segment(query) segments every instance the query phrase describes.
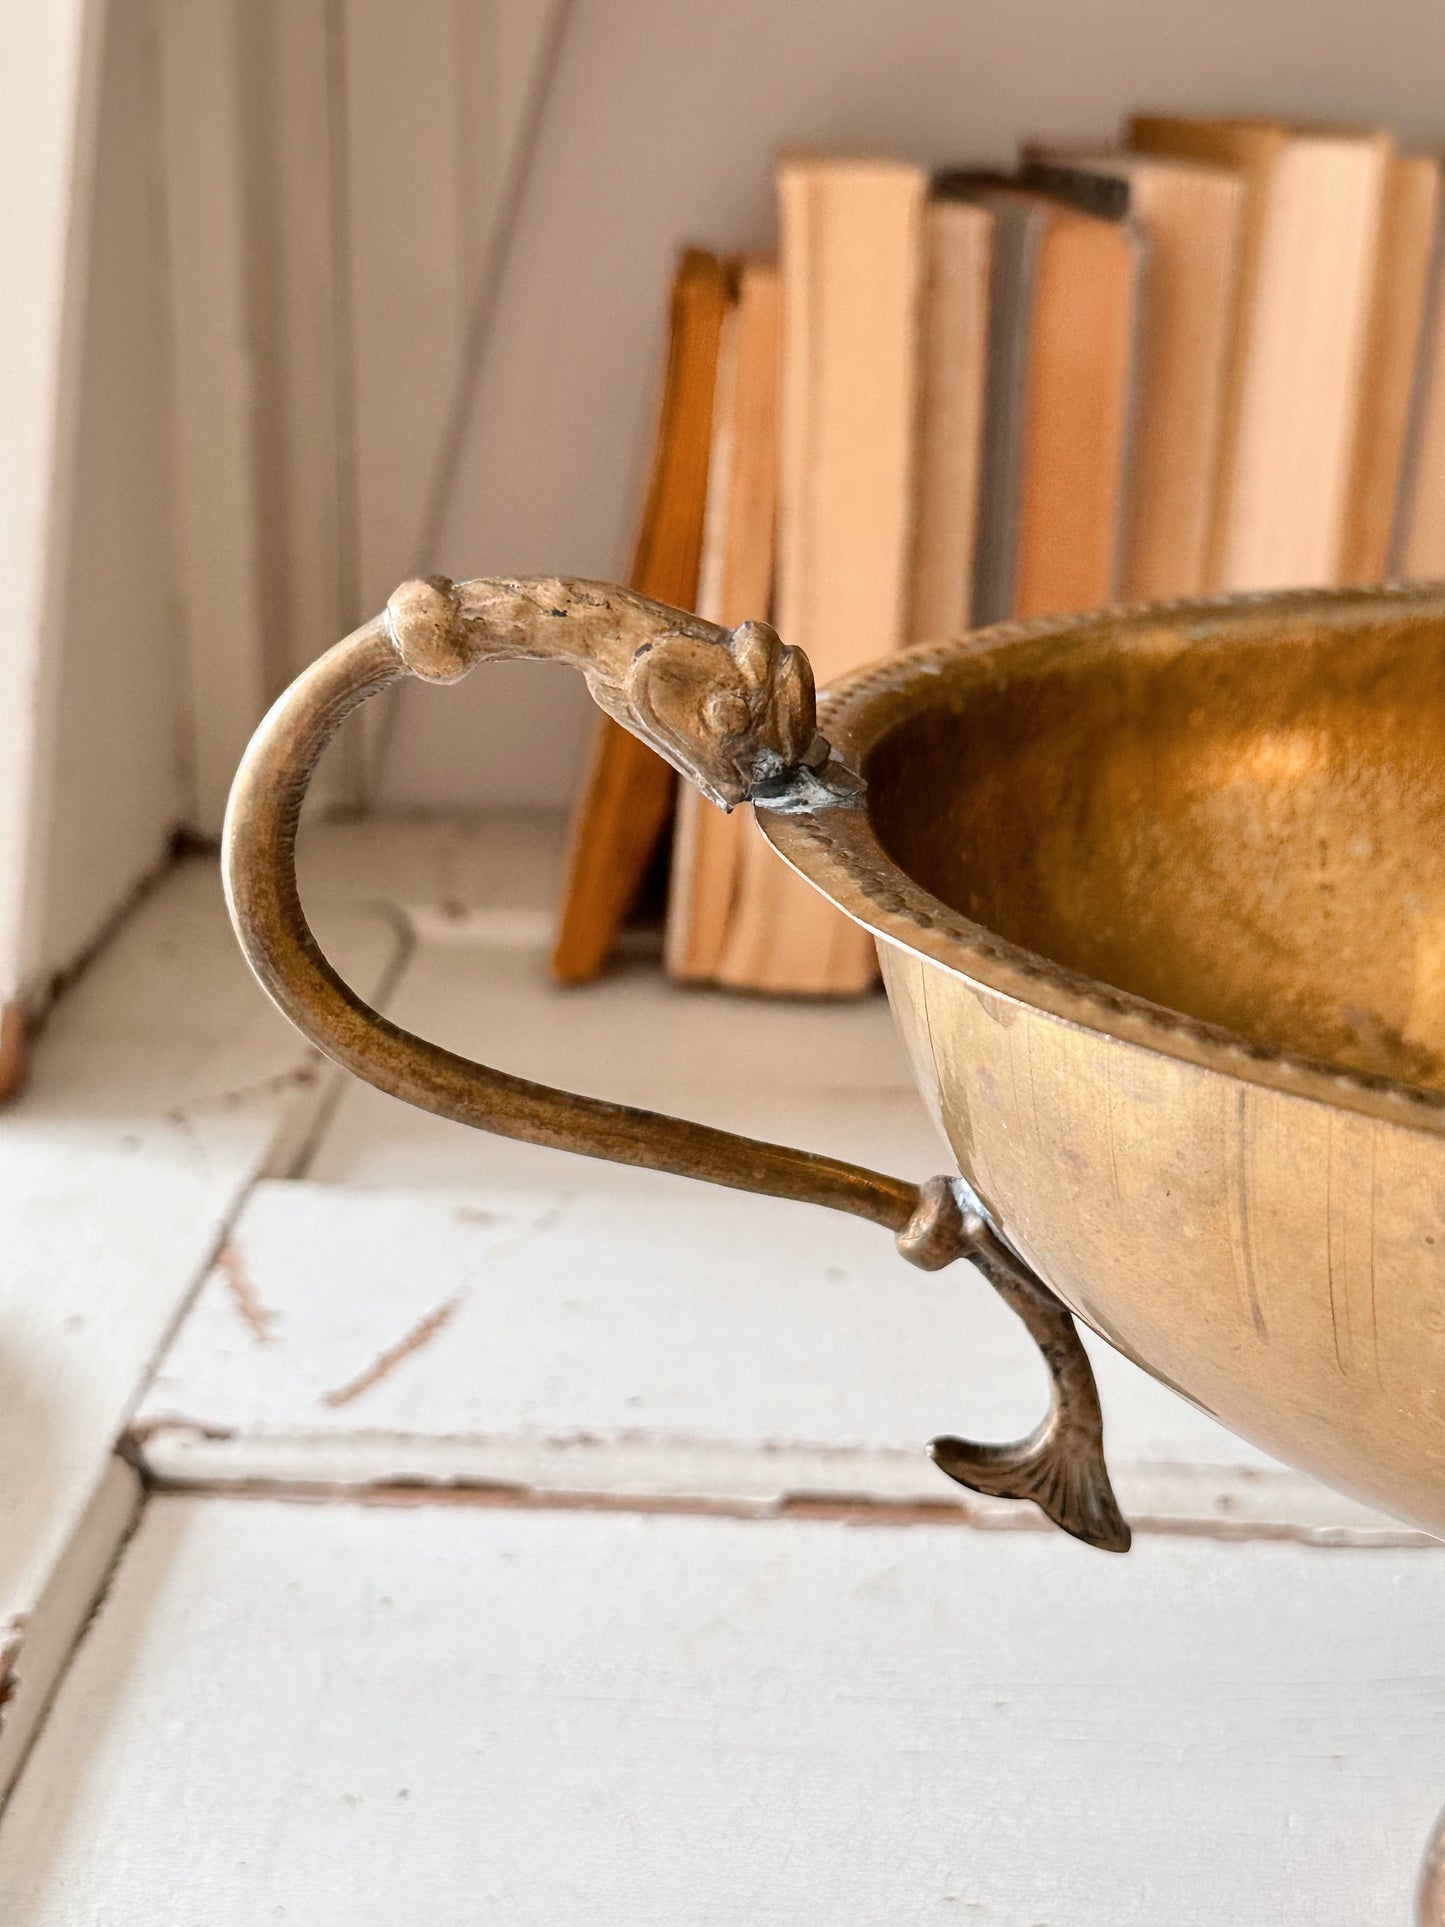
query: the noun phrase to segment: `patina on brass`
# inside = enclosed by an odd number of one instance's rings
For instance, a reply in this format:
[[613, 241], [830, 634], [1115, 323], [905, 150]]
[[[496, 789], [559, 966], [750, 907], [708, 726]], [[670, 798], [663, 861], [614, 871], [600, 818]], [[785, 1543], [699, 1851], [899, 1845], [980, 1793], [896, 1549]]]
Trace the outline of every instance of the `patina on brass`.
[[840, 1209], [893, 1229], [901, 1254], [928, 1270], [968, 1256], [1018, 1314], [1041, 1349], [1052, 1381], [1049, 1411], [1032, 1436], [1005, 1446], [976, 1445], [951, 1437], [934, 1441], [934, 1457], [949, 1475], [981, 1492], [1031, 1500], [1068, 1531], [1106, 1549], [1126, 1550], [1130, 1534], [1115, 1502], [1103, 1457], [1101, 1416], [1092, 1371], [1069, 1314], [991, 1225], [971, 1192], [958, 1179], [936, 1178], [919, 1185], [820, 1156], [545, 1087], [471, 1062], [406, 1032], [368, 1007], [330, 968], [305, 922], [295, 877], [294, 839], [307, 784], [327, 741], [356, 705], [410, 674], [446, 683], [493, 657], [557, 657], [580, 666], [598, 703], [726, 808], [746, 799], [777, 815], [863, 817], [860, 785], [816, 731], [813, 680], [805, 658], [762, 623], [729, 631], [608, 584], [552, 579], [450, 583], [439, 578], [403, 584], [380, 617], [340, 643], [293, 684], [262, 723], [238, 771], [227, 814], [223, 858], [228, 900], [247, 960], [283, 1012], [328, 1055], [381, 1089], [439, 1115], [524, 1140]]

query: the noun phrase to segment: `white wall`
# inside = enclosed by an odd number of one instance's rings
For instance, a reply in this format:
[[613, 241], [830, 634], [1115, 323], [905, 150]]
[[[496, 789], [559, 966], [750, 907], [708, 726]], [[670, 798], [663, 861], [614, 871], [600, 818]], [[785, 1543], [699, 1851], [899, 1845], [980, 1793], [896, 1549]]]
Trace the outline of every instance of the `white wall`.
[[[1419, 142], [1445, 131], [1445, 7], [1437, 0], [1013, 0], [413, 0], [49, 0], [0, 8], [0, 563], [7, 599], [0, 734], [0, 1006], [73, 958], [162, 852], [175, 822], [213, 829], [231, 758], [265, 695], [420, 564], [455, 573], [553, 571], [613, 575], [624, 569], [650, 429], [667, 280], [678, 245], [754, 246], [771, 238], [771, 156], [786, 141], [884, 147], [928, 162], [1008, 161], [1021, 135], [1106, 132], [1129, 106], [1152, 103], [1380, 118]], [[405, 806], [564, 801], [577, 774], [588, 716], [580, 681], [563, 670], [511, 664], [449, 690], [409, 688], [393, 699], [378, 800]], [[476, 382], [465, 384], [470, 318], [515, 148], [558, 20], [564, 29]], [[180, 20], [225, 112], [188, 97], [190, 133], [167, 107], [192, 74], [164, 57]], [[193, 590], [217, 582], [215, 544], [262, 580], [202, 620]], [[204, 177], [187, 144], [223, 136], [250, 158], [229, 201], [225, 165]], [[217, 314], [210, 271], [185, 234], [224, 240], [238, 293]], [[467, 404], [452, 483], [430, 508], [460, 397]], [[368, 757], [358, 754], [333, 795], [354, 794]], [[196, 480], [226, 485], [199, 520]], [[177, 188], [227, 203], [225, 223]], [[230, 344], [222, 372], [203, 330]], [[218, 744], [202, 784], [196, 746]]]
[[95, 144], [89, 255], [74, 377], [75, 473], [53, 540], [59, 567], [54, 585], [55, 721], [39, 745], [40, 780], [50, 799], [40, 851], [39, 911], [26, 960], [32, 973], [70, 963], [164, 858], [183, 810], [180, 651], [176, 604], [164, 258], [160, 214], [159, 91], [149, 10], [125, 1], [107, 8]]
[[[110, 0], [111, 5], [155, 6], [161, 42], [178, 478], [179, 582], [189, 681], [193, 776], [187, 822], [206, 836], [218, 832], [229, 782], [252, 726], [290, 676], [371, 611], [419, 564], [450, 424], [457, 415], [478, 288], [486, 282], [511, 167], [558, 0], [141, 0]], [[366, 792], [367, 745], [387, 731], [348, 731], [342, 754], [329, 757], [320, 785], [331, 801], [358, 801]]]
[[0, 1005], [33, 996], [50, 970], [72, 959], [165, 851], [178, 815], [163, 320], [155, 202], [158, 175], [148, 9], [93, 0], [48, 0], [48, 5], [0, 8], [0, 575], [7, 606], [0, 642], [5, 692], [0, 708]]
[[[1020, 137], [1106, 132], [1131, 105], [1153, 104], [1381, 119], [1419, 143], [1445, 137], [1445, 6], [1434, 0], [988, 0], [575, 0], [449, 510], [431, 564], [455, 575], [544, 571], [615, 575], [625, 564], [648, 421], [666, 279], [678, 244], [755, 245], [772, 235], [770, 155], [784, 141], [878, 145], [927, 162], [1008, 161]], [[382, 787], [386, 800], [412, 805], [568, 795], [576, 769], [586, 696], [566, 672], [523, 665], [479, 674], [454, 690], [406, 689]]]
[[0, 11], [0, 581], [5, 585], [6, 619], [0, 629], [0, 661], [5, 693], [0, 709], [0, 1013], [17, 1001], [24, 972], [23, 947], [34, 913], [37, 841], [43, 832], [34, 803], [39, 722], [52, 701], [49, 548], [71, 426], [64, 415], [62, 373], [74, 369], [75, 331], [66, 327], [67, 297], [84, 257], [87, 199], [72, 190], [88, 176], [98, 59], [97, 8], [83, 0], [45, 10], [12, 7]]
[[[43, 1005], [49, 981], [77, 960], [165, 855], [177, 828], [215, 835], [232, 773], [251, 728], [280, 686], [416, 568], [426, 508], [457, 396], [468, 325], [553, 0], [48, 0], [0, 7], [0, 575], [8, 604], [0, 655], [0, 1095], [14, 1068], [15, 1012]], [[327, 770], [330, 797], [355, 798], [364, 758]]]

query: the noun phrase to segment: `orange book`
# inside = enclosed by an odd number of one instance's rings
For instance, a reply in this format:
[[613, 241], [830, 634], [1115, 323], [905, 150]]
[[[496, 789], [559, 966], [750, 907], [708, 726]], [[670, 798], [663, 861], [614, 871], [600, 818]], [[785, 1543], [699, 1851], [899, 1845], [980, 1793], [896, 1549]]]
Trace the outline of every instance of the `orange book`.
[[[751, 619], [767, 619], [771, 614], [777, 502], [779, 369], [781, 308], [778, 268], [772, 257], [745, 257], [737, 271], [738, 298], [727, 319], [720, 352], [698, 613], [729, 628]], [[751, 809], [745, 805], [726, 816], [685, 784], [679, 792], [668, 906], [666, 966], [675, 977], [707, 980], [718, 973], [751, 839]]]
[[[674, 606], [691, 610], [698, 594], [719, 343], [731, 293], [720, 261], [699, 250], [687, 250], [681, 258], [672, 287], [669, 348], [649, 487], [629, 580], [634, 589]], [[574, 812], [569, 862], [552, 962], [553, 972], [562, 981], [583, 981], [600, 971], [641, 884], [671, 815], [675, 779], [671, 768], [647, 746], [609, 718], [600, 717], [589, 774]]]

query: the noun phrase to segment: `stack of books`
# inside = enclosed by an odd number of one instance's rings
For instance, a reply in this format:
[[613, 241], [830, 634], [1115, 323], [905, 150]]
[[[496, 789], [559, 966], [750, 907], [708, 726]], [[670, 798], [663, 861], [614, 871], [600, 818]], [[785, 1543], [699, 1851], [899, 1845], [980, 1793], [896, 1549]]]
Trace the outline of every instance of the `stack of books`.
[[[1445, 321], [1440, 160], [1400, 153], [1385, 131], [1251, 119], [1137, 116], [1116, 145], [1025, 148], [1014, 174], [953, 170], [933, 178], [897, 159], [790, 155], [777, 168], [777, 256], [684, 256], [673, 292], [673, 341], [635, 584], [647, 590], [660, 526], [684, 560], [665, 596], [728, 626], [765, 615], [810, 655], [820, 684], [896, 648], [1007, 619], [1176, 596], [1445, 574]], [[870, 986], [872, 943], [770, 856], [741, 811], [726, 819], [684, 792], [673, 831], [666, 956], [675, 976], [767, 991], [846, 995]], [[565, 978], [597, 968], [672, 812], [671, 787], [648, 753], [610, 725], [579, 811], [556, 965]]]

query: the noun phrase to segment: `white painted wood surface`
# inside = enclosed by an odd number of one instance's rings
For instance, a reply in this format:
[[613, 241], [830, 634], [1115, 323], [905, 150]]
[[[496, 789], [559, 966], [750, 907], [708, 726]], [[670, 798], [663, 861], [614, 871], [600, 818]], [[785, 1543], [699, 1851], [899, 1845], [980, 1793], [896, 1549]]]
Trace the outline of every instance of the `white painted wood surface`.
[[103, 17], [99, 0], [57, 0], [53, 6], [5, 9], [0, 27], [0, 246], [0, 577], [7, 585], [8, 614], [2, 643], [7, 699], [0, 713], [0, 1006], [17, 998], [22, 990], [33, 889], [40, 730], [53, 704], [54, 529], [65, 513], [72, 466], [74, 384], [79, 356], [80, 279], [86, 257]]
[[[252, 1192], [198, 1298], [152, 1377], [132, 1432], [148, 1475], [170, 1485], [354, 1490], [400, 1484], [771, 1511], [818, 1505], [935, 1508], [981, 1525], [1043, 1526], [1034, 1508], [980, 1499], [944, 1478], [925, 1457], [926, 1439], [942, 1430], [1003, 1439], [1029, 1431], [1046, 1403], [1044, 1371], [1023, 1329], [971, 1268], [925, 1275], [904, 1264], [878, 1229], [821, 1210], [697, 1187], [690, 1195], [646, 1197], [589, 1187], [584, 1166], [570, 1192], [374, 1190], [266, 1182]], [[1106, 1417], [1108, 1454], [1120, 1502], [1136, 1526], [1371, 1544], [1428, 1541], [1266, 1458], [1091, 1338]]]
[[264, 477], [258, 444], [264, 399], [258, 362], [254, 238], [247, 230], [247, 204], [257, 196], [243, 106], [247, 0], [158, 0], [157, 31], [161, 70], [171, 309], [178, 588], [185, 645], [189, 765], [188, 822], [202, 834], [218, 835], [231, 777], [271, 694], [263, 627], [263, 547], [259, 520]]
[[760, 1927], [916, 1921], [1083, 1927], [1348, 1927], [1405, 1920], [1420, 1847], [1439, 1803], [1445, 1692], [1439, 1664], [1445, 1561], [1438, 1552], [1339, 1553], [1152, 1539], [1120, 1561], [1054, 1536], [504, 1511], [477, 1507], [326, 1508], [155, 1499], [63, 1689], [0, 1829], [0, 1914], [15, 1927], [297, 1920], [311, 1927], [572, 1921]]
[[[231, 773], [253, 723], [286, 680], [361, 617], [364, 580], [378, 599], [418, 563], [424, 517], [465, 384], [462, 349], [524, 130], [555, 0], [429, 0], [421, 13], [333, 0], [59, 0], [4, 25], [3, 286], [0, 311], [0, 559], [14, 607], [3, 648], [11, 698], [0, 733], [0, 1002], [42, 1001], [47, 976], [76, 959], [161, 858], [177, 824], [215, 834]], [[324, 779], [330, 800], [360, 795], [355, 735]]]
[[298, 875], [304, 901], [362, 900], [386, 906], [424, 938], [442, 944], [547, 944], [562, 878], [568, 817], [566, 811], [507, 809], [476, 817], [373, 817], [316, 824], [313, 818], [303, 822], [298, 852]]
[[[228, 927], [213, 861], [184, 862], [133, 914], [121, 935], [58, 1006], [40, 1041], [30, 1086], [21, 1100], [0, 1114], [0, 1188], [6, 1236], [0, 1278], [0, 1635], [17, 1688], [6, 1722], [28, 1718], [23, 1703], [49, 1683], [25, 1631], [76, 1539], [121, 1430], [149, 1372], [247, 1187], [272, 1159], [293, 1156], [330, 1087], [316, 1057], [251, 984]], [[394, 925], [374, 911], [346, 907], [356, 885], [327, 863], [323, 846], [313, 867], [331, 871], [319, 897], [318, 924], [361, 984], [376, 988], [398, 949]]]
[[[874, 1228], [822, 1213], [497, 1144], [326, 1081], [244, 976], [208, 864], [190, 862], [150, 898], [53, 1016], [26, 1101], [0, 1118], [0, 1189], [11, 1234], [0, 1284], [0, 1672], [19, 1682], [0, 1731], [0, 1792], [40, 1727], [0, 1825], [0, 1917], [18, 1927], [173, 1920], [437, 1921], [822, 1922], [973, 1918], [1015, 1924], [1349, 1923], [1402, 1918], [1441, 1787], [1440, 1552], [1283, 1471], [1098, 1347], [1120, 1497], [1146, 1531], [1127, 1560], [1107, 1559], [1048, 1531], [972, 1532], [1034, 1518], [972, 1501], [936, 1475], [918, 1449], [937, 1427], [1004, 1436], [1034, 1419], [1043, 1374], [1010, 1317], [971, 1273], [915, 1274]], [[841, 1149], [921, 1176], [945, 1159], [910, 1091], [882, 1001], [810, 1009], [676, 991], [637, 967], [580, 997], [547, 988], [540, 945], [557, 855], [555, 821], [314, 826], [303, 841], [303, 895], [342, 971], [404, 1021], [522, 1069]], [[146, 1380], [130, 1443], [143, 1475], [200, 1489], [148, 1499], [135, 1535], [136, 1477], [110, 1450]], [[73, 1644], [116, 1557], [119, 1569], [88, 1634]], [[316, 1505], [238, 1497], [258, 1485]]]
[[82, 1513], [70, 1516], [67, 1543], [52, 1563], [42, 1590], [25, 1610], [10, 1613], [0, 1628], [0, 1682], [13, 1688], [0, 1721], [0, 1802], [16, 1777], [35, 1732], [119, 1556], [125, 1540], [140, 1516], [142, 1484], [135, 1470], [119, 1457], [101, 1457], [97, 1483]]
[[[922, 1447], [941, 1430], [1002, 1439], [1028, 1431], [1044, 1406], [1043, 1369], [1017, 1322], [967, 1267], [929, 1276], [906, 1266], [877, 1228], [828, 1213], [512, 1143], [431, 1119], [348, 1079], [305, 1164], [308, 1181], [259, 1186], [140, 1406], [135, 1432], [149, 1473], [176, 1484], [360, 1486], [413, 1481], [771, 1510], [809, 1502], [936, 1506], [989, 1523], [1036, 1523], [1034, 1510], [972, 1498], [930, 1466]], [[423, 1034], [530, 1076], [829, 1151], [918, 1178], [951, 1164], [919, 1100], [882, 997], [832, 1005], [739, 998], [675, 985], [638, 959], [582, 993], [552, 984], [543, 947], [558, 855], [555, 821], [521, 816], [472, 827], [393, 824], [326, 831], [327, 861], [356, 867], [416, 935], [386, 1012]], [[1099, 1343], [1094, 1345], [1121, 1503], [1139, 1524], [1406, 1543], [1417, 1536], [1255, 1452]]]

